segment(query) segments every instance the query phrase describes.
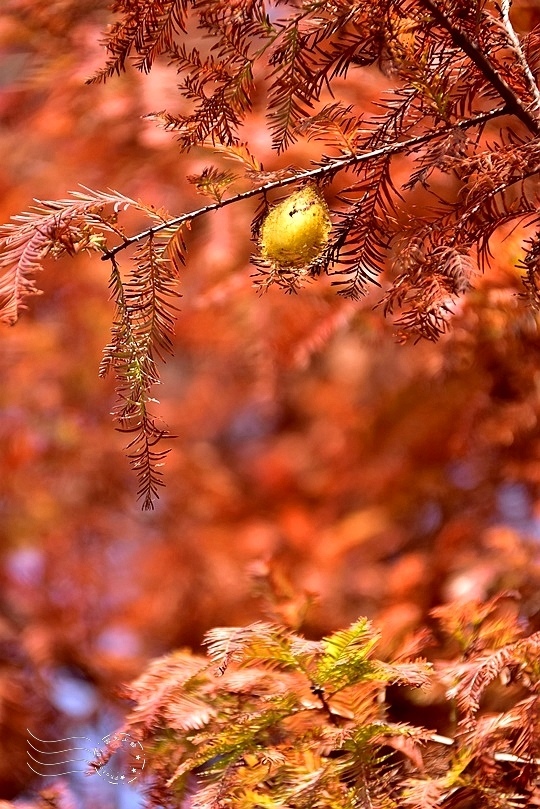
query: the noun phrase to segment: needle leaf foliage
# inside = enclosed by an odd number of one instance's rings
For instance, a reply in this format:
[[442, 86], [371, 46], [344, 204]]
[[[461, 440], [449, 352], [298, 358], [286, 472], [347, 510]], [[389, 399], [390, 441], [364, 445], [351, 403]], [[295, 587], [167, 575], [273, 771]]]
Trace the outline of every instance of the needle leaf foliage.
[[[403, 653], [390, 662], [375, 658], [379, 634], [365, 617], [319, 641], [312, 641], [280, 624], [260, 622], [244, 627], [220, 627], [208, 632], [206, 657], [177, 652], [154, 662], [127, 692], [136, 704], [123, 729], [143, 742], [149, 759], [149, 806], [180, 806], [186, 801], [202, 809], [221, 807], [336, 807], [430, 808], [534, 806], [538, 796], [538, 633], [526, 636], [522, 623], [504, 612], [505, 593], [486, 604], [464, 603], [435, 611], [450, 648], [459, 642], [462, 652], [431, 664]], [[418, 705], [430, 703], [435, 693], [444, 693], [447, 716], [444, 731], [393, 719], [396, 687]], [[492, 710], [485, 710], [486, 694]]]
[[[298, 292], [307, 281], [329, 275], [337, 294], [358, 302], [378, 291], [381, 311], [394, 318], [399, 339], [436, 339], [447, 329], [459, 300], [471, 290], [477, 272], [490, 260], [490, 239], [504, 227], [520, 227], [525, 233], [519, 269], [523, 276], [523, 294], [538, 308], [540, 125], [540, 91], [535, 77], [540, 63], [540, 37], [536, 29], [517, 33], [511, 21], [509, 0], [373, 0], [298, 0], [286, 4], [275, 0], [117, 0], [111, 4], [112, 23], [104, 41], [106, 60], [90, 81], [104, 82], [129, 69], [149, 73], [158, 59], [176, 73], [181, 111], [147, 110], [148, 117], [174, 134], [182, 151], [204, 146], [216, 161], [186, 178], [212, 201], [202, 208], [172, 217], [150, 206], [110, 192], [77, 191], [71, 200], [39, 203], [30, 213], [19, 215], [0, 232], [0, 319], [14, 324], [27, 297], [38, 292], [35, 277], [45, 255], [58, 258], [93, 249], [111, 264], [111, 290], [116, 306], [112, 340], [105, 352], [103, 371], [114, 366], [121, 401], [115, 413], [121, 429], [133, 434], [128, 453], [139, 478], [139, 495], [145, 508], [151, 508], [161, 486], [162, 440], [168, 433], [148, 411], [152, 389], [159, 380], [157, 366], [172, 349], [177, 275], [184, 261], [183, 225], [218, 208], [258, 197], [261, 204], [252, 227], [255, 242], [274, 190], [286, 195], [314, 183], [331, 204], [333, 227], [325, 250], [301, 266], [283, 269], [259, 254], [254, 256], [256, 285], [262, 290], [275, 283], [288, 292]], [[263, 105], [275, 153], [287, 152], [298, 140], [314, 140], [321, 146], [318, 158], [309, 164], [266, 171], [246, 135], [249, 123]], [[128, 237], [116, 222], [125, 205], [137, 209], [147, 220], [145, 230]], [[362, 83], [376, 72], [387, 84], [374, 105], [362, 102]], [[119, 269], [123, 250], [132, 269]]]

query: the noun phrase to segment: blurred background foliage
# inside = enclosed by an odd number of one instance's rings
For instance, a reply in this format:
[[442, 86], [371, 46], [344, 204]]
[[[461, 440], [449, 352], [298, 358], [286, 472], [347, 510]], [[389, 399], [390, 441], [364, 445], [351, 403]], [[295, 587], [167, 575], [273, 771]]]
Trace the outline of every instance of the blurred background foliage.
[[[350, 623], [361, 613], [374, 619], [384, 634], [379, 655], [390, 654], [408, 633], [428, 622], [431, 608], [460, 598], [485, 598], [503, 589], [516, 590], [532, 628], [540, 628], [539, 502], [540, 462], [540, 382], [538, 318], [520, 297], [520, 230], [495, 234], [492, 264], [453, 316], [451, 331], [437, 343], [397, 344], [392, 326], [375, 307], [379, 291], [359, 303], [342, 300], [325, 280], [316, 280], [294, 297], [274, 288], [261, 297], [252, 289], [250, 226], [256, 203], [249, 201], [197, 220], [188, 236], [188, 264], [184, 270], [174, 358], [167, 362], [159, 392], [162, 416], [176, 435], [165, 469], [167, 486], [154, 513], [141, 513], [135, 497], [136, 483], [123, 456], [125, 437], [116, 433], [110, 415], [115, 399], [111, 380], [98, 380], [97, 370], [113, 312], [108, 297], [108, 267], [93, 256], [49, 264], [39, 283], [45, 294], [32, 300], [17, 327], [2, 330], [0, 405], [0, 735], [0, 798], [24, 796], [32, 786], [25, 755], [27, 726], [40, 738], [56, 738], [84, 728], [111, 730], [122, 708], [116, 697], [119, 686], [141, 671], [149, 659], [181, 645], [197, 649], [205, 631], [215, 625], [246, 623], [273, 612], [313, 637]], [[103, 0], [6, 0], [0, 12], [0, 218], [5, 222], [36, 197], [54, 199], [79, 186], [113, 188], [179, 214], [205, 203], [184, 179], [214, 160], [201, 148], [182, 156], [174, 139], [143, 115], [177, 105], [175, 72], [158, 63], [148, 76], [132, 70], [106, 84], [86, 85], [85, 81], [105, 60], [99, 37], [110, 18]], [[306, 167], [318, 154], [318, 143], [299, 143], [280, 158], [271, 152], [265, 119], [256, 108], [241, 136], [268, 170], [294, 163]], [[390, 80], [373, 69], [353, 71], [342, 85], [342, 101], [370, 109]], [[515, 28], [525, 30], [540, 22], [540, 10], [534, 0], [514, 3]]]

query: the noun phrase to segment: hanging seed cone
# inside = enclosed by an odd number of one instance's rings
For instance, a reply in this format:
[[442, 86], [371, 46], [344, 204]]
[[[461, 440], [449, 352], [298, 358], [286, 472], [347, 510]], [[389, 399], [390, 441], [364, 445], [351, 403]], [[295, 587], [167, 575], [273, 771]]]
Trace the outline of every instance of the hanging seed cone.
[[314, 186], [307, 186], [276, 205], [270, 210], [262, 226], [260, 236], [260, 250], [262, 257], [268, 260], [278, 267], [302, 267], [308, 265], [321, 253], [328, 242], [329, 234], [332, 227], [328, 208], [324, 199]]

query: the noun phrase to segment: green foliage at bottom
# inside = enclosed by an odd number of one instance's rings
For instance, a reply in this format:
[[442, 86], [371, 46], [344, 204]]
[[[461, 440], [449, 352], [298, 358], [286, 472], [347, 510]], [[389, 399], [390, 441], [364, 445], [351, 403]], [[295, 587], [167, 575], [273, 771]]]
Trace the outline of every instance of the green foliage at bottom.
[[[247, 627], [213, 629], [206, 638], [207, 657], [178, 652], [153, 662], [147, 672], [130, 687], [130, 696], [137, 702], [124, 728], [143, 742], [149, 762], [149, 804], [196, 809], [364, 809], [455, 807], [515, 808], [539, 805], [540, 791], [537, 784], [540, 730], [538, 703], [540, 633], [527, 635], [516, 611], [506, 609], [513, 597], [502, 595], [486, 604], [454, 605], [436, 610], [447, 650], [459, 649], [459, 655], [431, 662], [415, 656], [427, 637], [409, 639], [395, 661], [378, 660], [374, 655], [379, 635], [367, 619], [361, 618], [346, 629], [318, 641], [309, 640], [281, 625], [259, 622]], [[410, 708], [438, 704], [445, 726], [432, 728], [396, 720], [393, 694], [396, 688]]]

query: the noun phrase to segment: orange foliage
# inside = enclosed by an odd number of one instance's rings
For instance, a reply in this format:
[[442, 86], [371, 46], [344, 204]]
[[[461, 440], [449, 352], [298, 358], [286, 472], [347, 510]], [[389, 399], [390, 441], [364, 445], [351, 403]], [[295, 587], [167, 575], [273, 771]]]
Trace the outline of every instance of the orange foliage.
[[[26, 727], [42, 738], [62, 737], [111, 715], [109, 731], [118, 723], [117, 687], [140, 671], [150, 659], [181, 645], [197, 649], [206, 630], [215, 625], [248, 623], [271, 612], [315, 638], [366, 614], [382, 627], [381, 655], [392, 653], [427, 620], [430, 609], [466, 598], [482, 600], [503, 589], [519, 592], [522, 612], [534, 630], [540, 627], [539, 501], [540, 467], [539, 320], [522, 297], [519, 269], [523, 231], [497, 232], [490, 243], [494, 259], [453, 316], [451, 330], [436, 343], [397, 345], [392, 324], [383, 318], [375, 288], [361, 303], [338, 298], [326, 280], [317, 280], [292, 297], [275, 287], [258, 296], [252, 285], [250, 226], [257, 204], [252, 199], [197, 220], [186, 236], [189, 262], [181, 272], [181, 299], [172, 358], [164, 366], [160, 413], [175, 435], [166, 464], [167, 485], [153, 513], [141, 513], [135, 499], [135, 485], [122, 453], [127, 437], [114, 432], [110, 415], [115, 403], [112, 382], [96, 378], [102, 349], [108, 341], [112, 315], [106, 265], [84, 254], [60, 263], [49, 261], [38, 281], [44, 295], [32, 299], [16, 328], [2, 330], [0, 360], [0, 537], [0, 732], [5, 743], [0, 758], [0, 796], [9, 799], [41, 786], [26, 767]], [[131, 70], [104, 85], [83, 83], [104, 62], [100, 38], [108, 19], [105, 1], [10, 0], [0, 11], [0, 191], [0, 220], [6, 221], [34, 197], [59, 198], [82, 185], [119, 191], [177, 214], [200, 206], [197, 188], [184, 179], [202, 172], [208, 160], [203, 148], [181, 155], [174, 137], [142, 116], [176, 104], [175, 76], [159, 61], [148, 76]], [[294, 163], [306, 166], [319, 156], [317, 142], [301, 141], [280, 157], [271, 149], [265, 120], [256, 108], [241, 134], [268, 171]], [[370, 68], [341, 83], [344, 104], [353, 98], [369, 109], [390, 80]], [[69, 712], [54, 686], [58, 676], [90, 685], [96, 698], [84, 713]], [[515, 26], [529, 30], [540, 21], [538, 6], [523, 0], [515, 3]]]

